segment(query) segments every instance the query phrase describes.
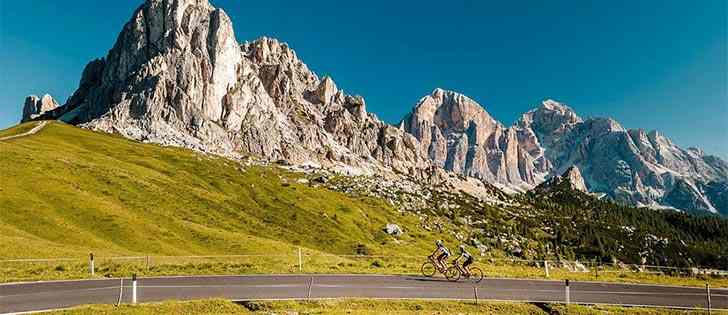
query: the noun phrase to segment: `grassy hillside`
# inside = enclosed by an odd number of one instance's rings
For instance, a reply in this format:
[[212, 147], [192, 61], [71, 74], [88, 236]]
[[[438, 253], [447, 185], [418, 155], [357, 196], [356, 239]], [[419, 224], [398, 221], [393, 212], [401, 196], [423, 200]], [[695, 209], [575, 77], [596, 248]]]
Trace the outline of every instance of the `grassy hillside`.
[[[0, 236], [0, 259], [36, 257], [62, 257], [86, 254], [91, 251], [99, 255], [132, 255], [270, 254], [291, 252], [298, 246], [335, 254], [353, 254], [358, 244], [365, 244], [370, 253], [426, 253], [437, 235], [418, 230], [415, 216], [399, 214], [379, 200], [364, 198], [355, 199], [340, 193], [295, 183], [296, 175], [271, 167], [243, 167], [236, 162], [181, 149], [139, 143], [58, 123], [51, 123], [36, 135], [0, 142]], [[412, 230], [396, 243], [381, 230], [387, 222], [396, 222]], [[28, 123], [14, 129], [28, 129]]]
[[[590, 224], [548, 223], [552, 218], [564, 216], [563, 209], [550, 210], [554, 205], [538, 205], [538, 212], [532, 206], [502, 208], [477, 202], [473, 197], [459, 193], [444, 199], [438, 194], [427, 205], [435, 220], [445, 225], [442, 229], [426, 228], [414, 211], [399, 212], [383, 199], [340, 192], [297, 182], [303, 174], [289, 172], [275, 166], [245, 166], [238, 162], [182, 149], [135, 142], [120, 137], [54, 122], [33, 135], [0, 142], [0, 281], [82, 278], [89, 277], [85, 261], [89, 251], [99, 257], [120, 256], [153, 256], [149, 264], [143, 259], [118, 261], [99, 260], [96, 276], [127, 276], [133, 272], [144, 275], [266, 273], [275, 272], [299, 272], [297, 250], [303, 248], [304, 272], [343, 272], [418, 273], [425, 255], [432, 251], [434, 239], [444, 239], [452, 248], [461, 243], [454, 239], [454, 233], [470, 234], [490, 247], [486, 257], [478, 257], [478, 263], [488, 276], [544, 278], [543, 268], [533, 264], [515, 266], [499, 260], [516, 248], [523, 248], [521, 259], [554, 259], [555, 237], [545, 233], [547, 227], [575, 227], [564, 233], [588, 241], [593, 239], [578, 227], [592, 229]], [[706, 279], [665, 277], [661, 275], [615, 270], [609, 274], [577, 273], [555, 268], [550, 272], [553, 279], [624, 281], [703, 285]], [[575, 251], [586, 245], [563, 238], [563, 258], [576, 259]], [[75, 261], [36, 263], [3, 261], [13, 259], [73, 257]], [[278, 257], [205, 258], [179, 258], [185, 255], [282, 255]], [[404, 235], [396, 239], [382, 231], [389, 222], [403, 226]], [[23, 133], [37, 123], [27, 123], [0, 132], [4, 135]], [[400, 258], [377, 257], [364, 259], [345, 256], [362, 253], [387, 256], [396, 255]], [[584, 216], [583, 206], [575, 206], [565, 219]], [[728, 279], [714, 279], [713, 286], [727, 286]], [[465, 216], [475, 218], [473, 224], [463, 224]], [[335, 177], [332, 182], [348, 180]]]

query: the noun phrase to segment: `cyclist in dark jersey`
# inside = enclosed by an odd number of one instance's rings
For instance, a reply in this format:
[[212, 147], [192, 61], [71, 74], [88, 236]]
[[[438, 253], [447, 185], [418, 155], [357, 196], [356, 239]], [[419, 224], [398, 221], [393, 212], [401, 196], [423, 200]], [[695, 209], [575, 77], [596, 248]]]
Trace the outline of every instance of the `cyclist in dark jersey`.
[[473, 257], [466, 249], [464, 245], [460, 245], [459, 250], [460, 248], [460, 255], [456, 260], [456, 262], [460, 260], [461, 258], [465, 260], [463, 261], [462, 266], [464, 270], [465, 270], [468, 276], [470, 275], [470, 271], [468, 267], [470, 265], [474, 262], [474, 258]]

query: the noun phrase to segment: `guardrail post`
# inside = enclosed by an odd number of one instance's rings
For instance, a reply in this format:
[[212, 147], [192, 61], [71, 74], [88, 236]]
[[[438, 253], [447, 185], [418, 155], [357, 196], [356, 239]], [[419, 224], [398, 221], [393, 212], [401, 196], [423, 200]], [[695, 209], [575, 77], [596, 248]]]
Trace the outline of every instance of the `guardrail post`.
[[298, 249], [298, 252], [299, 272], [302, 272], [302, 262], [303, 264], [302, 255], [302, 251], [300, 246]]
[[549, 269], [549, 263], [546, 259], [544, 262], [545, 276], [546, 278], [550, 278]]
[[136, 304], [137, 302], [137, 281], [136, 274], [133, 274], [132, 277], [132, 304]]
[[89, 271], [92, 277], [93, 275], [94, 277], [95, 273], [94, 257], [93, 253], [89, 253]]
[[710, 288], [709, 283], [706, 283], [706, 287], [707, 301], [708, 314], [711, 314], [712, 305], [711, 304], [711, 299]]
[[566, 304], [570, 304], [570, 283], [569, 279], [566, 279], [565, 282], [565, 300]]

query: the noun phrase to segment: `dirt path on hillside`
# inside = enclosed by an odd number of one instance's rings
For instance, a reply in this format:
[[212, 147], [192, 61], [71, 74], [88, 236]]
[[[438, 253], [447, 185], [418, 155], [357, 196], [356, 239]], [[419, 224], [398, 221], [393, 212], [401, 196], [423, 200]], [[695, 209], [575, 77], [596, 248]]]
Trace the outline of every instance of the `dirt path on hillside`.
[[48, 122], [49, 121], [41, 121], [39, 124], [30, 130], [24, 133], [5, 137], [0, 138], [0, 142], [1, 141], [9, 140], [26, 136], [29, 136], [34, 134], [41, 130]]

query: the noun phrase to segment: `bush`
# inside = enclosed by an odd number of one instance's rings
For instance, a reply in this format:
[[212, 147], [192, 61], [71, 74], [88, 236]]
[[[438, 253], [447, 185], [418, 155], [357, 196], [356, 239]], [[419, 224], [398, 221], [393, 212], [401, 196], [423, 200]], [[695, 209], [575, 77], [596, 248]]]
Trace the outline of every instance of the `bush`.
[[360, 243], [356, 245], [354, 251], [356, 255], [369, 255], [369, 250], [367, 246], [363, 244]]

